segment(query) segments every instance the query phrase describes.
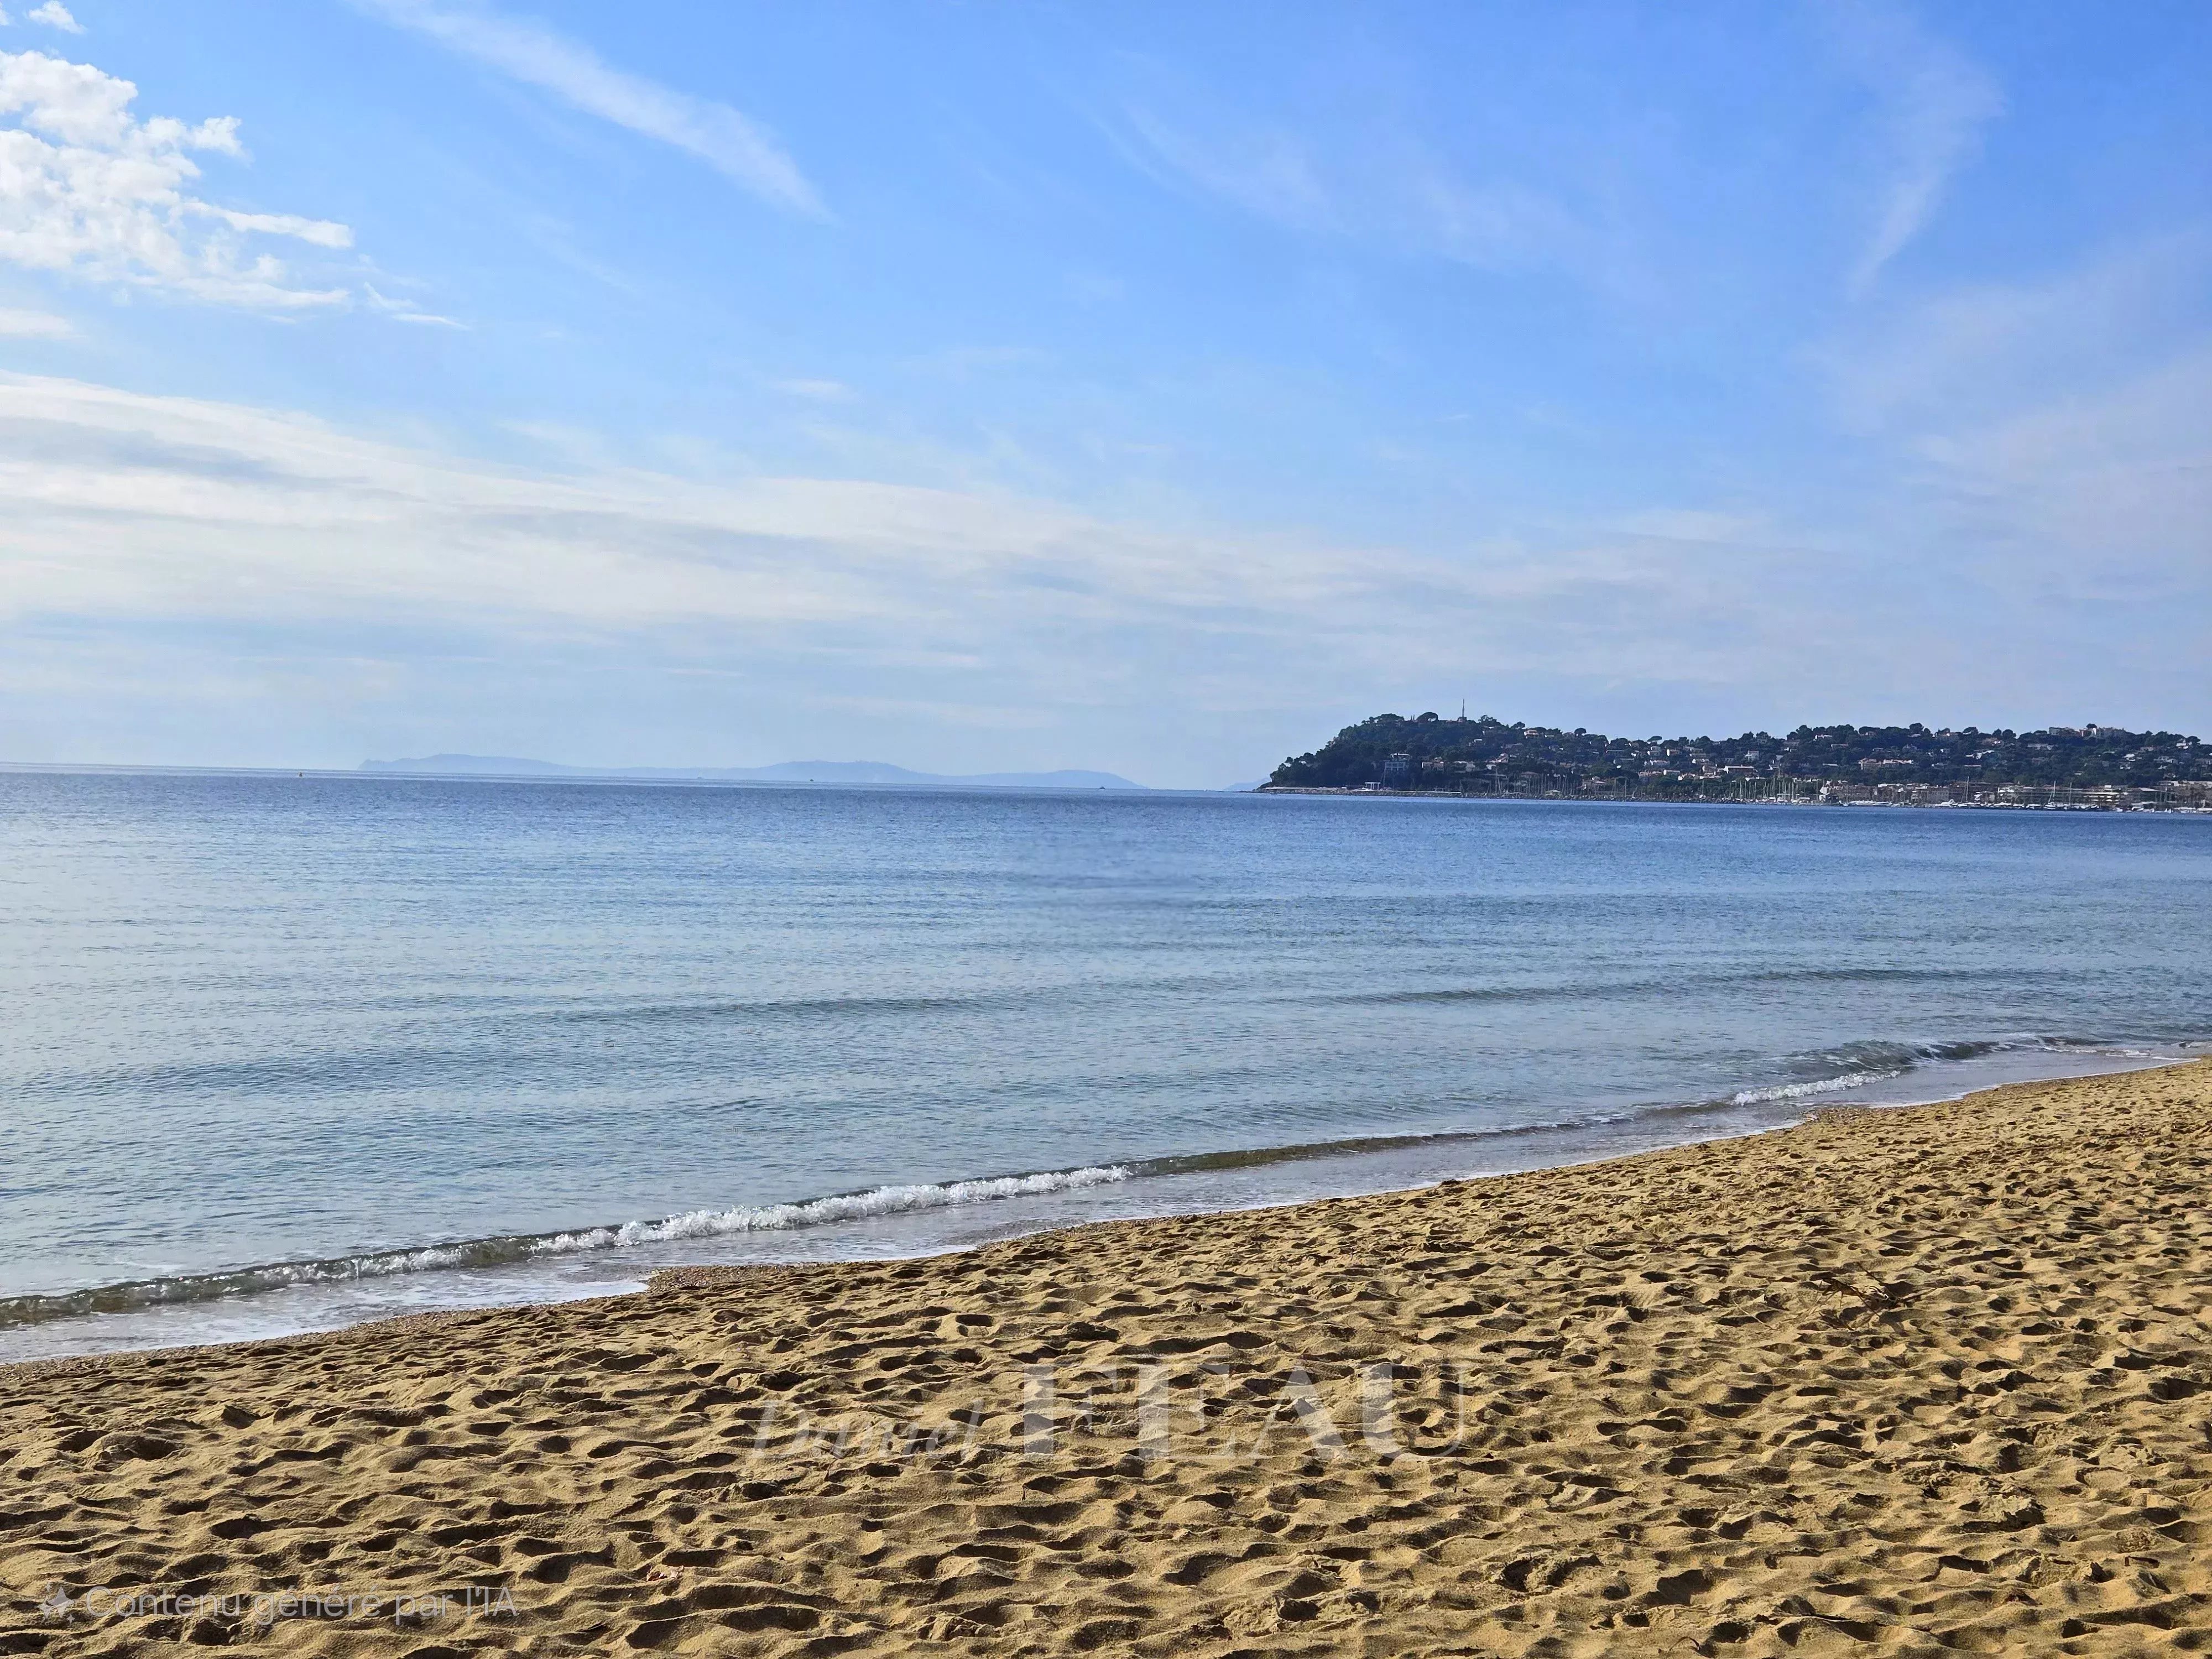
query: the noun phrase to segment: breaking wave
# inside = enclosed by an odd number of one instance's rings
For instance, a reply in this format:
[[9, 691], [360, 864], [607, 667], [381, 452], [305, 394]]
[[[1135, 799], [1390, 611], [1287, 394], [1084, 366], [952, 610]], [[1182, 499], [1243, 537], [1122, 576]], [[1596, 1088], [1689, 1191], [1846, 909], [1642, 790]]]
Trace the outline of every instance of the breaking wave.
[[1741, 1106], [1781, 1102], [1852, 1090], [1896, 1079], [1905, 1074], [1903, 1068], [1863, 1072], [1780, 1085], [1739, 1091], [1729, 1097], [1730, 1104]]
[[486, 1270], [592, 1253], [742, 1235], [779, 1232], [1079, 1190], [1150, 1177], [1207, 1175], [1288, 1163], [1392, 1152], [1428, 1145], [1488, 1142], [1681, 1120], [1686, 1139], [1713, 1132], [1688, 1127], [1699, 1120], [1725, 1123], [1723, 1133], [1778, 1125], [1784, 1117], [1728, 1118], [1752, 1108], [1776, 1107], [1893, 1081], [1930, 1063], [1968, 1061], [2008, 1050], [2154, 1059], [2157, 1052], [2072, 1037], [2021, 1034], [1983, 1040], [1921, 1042], [1866, 1042], [1796, 1056], [1797, 1079], [1699, 1100], [1657, 1102], [1483, 1127], [1367, 1136], [1184, 1154], [1007, 1176], [878, 1187], [794, 1202], [704, 1209], [585, 1229], [500, 1237], [136, 1280], [60, 1292], [0, 1297], [0, 1328], [171, 1304], [201, 1303], [258, 1292], [448, 1270]]
[[857, 1193], [787, 1204], [696, 1211], [659, 1220], [548, 1236], [534, 1242], [532, 1255], [556, 1255], [756, 1232], [782, 1231], [1074, 1189], [1127, 1180], [1133, 1172], [1128, 1166], [1109, 1165], [1027, 1175], [935, 1183], [884, 1186]]
[[793, 1203], [696, 1211], [661, 1218], [539, 1235], [518, 1235], [131, 1281], [65, 1292], [0, 1297], [0, 1328], [167, 1304], [192, 1303], [305, 1285], [330, 1285], [439, 1270], [498, 1267], [543, 1258], [746, 1233], [777, 1231], [1083, 1188], [1126, 1180], [1133, 1173], [1128, 1166], [1106, 1165], [946, 1182], [890, 1185]]

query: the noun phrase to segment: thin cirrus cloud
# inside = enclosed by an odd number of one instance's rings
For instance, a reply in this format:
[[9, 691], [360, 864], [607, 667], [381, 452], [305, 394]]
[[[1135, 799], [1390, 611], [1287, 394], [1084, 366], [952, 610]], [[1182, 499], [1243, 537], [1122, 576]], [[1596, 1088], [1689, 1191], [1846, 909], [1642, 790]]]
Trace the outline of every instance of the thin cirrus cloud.
[[[1965, 639], [2002, 637], [2017, 650], [2021, 692], [2097, 683], [2098, 666], [2006, 598], [2034, 573], [2015, 557], [1996, 584], [1954, 570], [1984, 600], [1932, 617], [1844, 540], [1810, 557], [1802, 538], [1752, 523], [1676, 513], [1533, 548], [1506, 539], [1437, 554], [1299, 536], [1146, 526], [988, 490], [933, 489], [852, 478], [685, 477], [603, 462], [557, 470], [504, 466], [347, 433], [299, 415], [0, 373], [0, 420], [21, 437], [0, 459], [0, 623], [44, 644], [46, 672], [93, 688], [105, 671], [67, 645], [116, 629], [289, 631], [299, 638], [444, 641], [437, 648], [519, 663], [556, 643], [600, 663], [768, 673], [794, 696], [870, 696], [1036, 711], [1079, 724], [1106, 707], [1186, 721], [1192, 708], [1334, 708], [1427, 676], [1525, 676], [1620, 688], [1750, 688], [1775, 703], [1820, 703], [1875, 665], [1899, 694], [1936, 695]], [[1802, 651], [1803, 616], [1833, 617], [1827, 652]], [[2147, 628], [2171, 631], [2179, 575]], [[2007, 458], [1976, 454], [1959, 463], [1970, 483]], [[0, 714], [21, 677], [0, 664]], [[2078, 512], [2092, 497], [2070, 488], [2052, 507]], [[1285, 693], [1283, 662], [1300, 665], [1296, 692]]]
[[220, 116], [192, 125], [170, 117], [134, 115], [137, 86], [100, 70], [35, 52], [0, 52], [0, 263], [210, 303], [282, 313], [342, 305], [350, 297], [345, 288], [305, 283], [255, 239], [277, 237], [331, 251], [350, 246], [351, 231], [340, 223], [295, 216], [240, 212], [203, 199], [195, 191], [202, 175], [198, 155], [242, 156], [236, 119]]
[[[520, 642], [550, 633], [641, 645], [713, 635], [719, 649], [827, 654], [895, 667], [915, 656], [985, 662], [1030, 702], [1063, 696], [1073, 677], [1097, 693], [1139, 663], [1183, 663], [1176, 684], [1114, 692], [1175, 699], [1240, 682], [1231, 696], [1279, 697], [1274, 665], [1285, 650], [1347, 692], [1432, 653], [1438, 666], [1478, 647], [1498, 664], [1722, 678], [1765, 647], [1794, 652], [1787, 629], [1759, 611], [1777, 582], [1755, 550], [1681, 552], [1635, 538], [1528, 560], [1514, 552], [1464, 561], [1291, 537], [1165, 531], [1000, 494], [832, 478], [698, 479], [610, 465], [563, 471], [501, 467], [352, 435], [297, 415], [0, 373], [0, 418], [26, 437], [17, 459], [0, 455], [0, 615], [8, 618], [454, 628]], [[1674, 625], [1690, 575], [1693, 603], [1731, 621], [1709, 656], [1682, 645]]]
[[[859, 478], [669, 474], [586, 455], [563, 467], [514, 466], [348, 432], [299, 414], [0, 372], [0, 621], [27, 648], [0, 665], [0, 717], [56, 697], [113, 694], [112, 641], [174, 641], [234, 636], [325, 641], [328, 672], [373, 659], [409, 675], [436, 659], [500, 661], [524, 679], [560, 660], [748, 677], [805, 702], [866, 695], [921, 706], [1042, 712], [1078, 727], [1109, 708], [1180, 726], [1194, 709], [1340, 709], [1388, 688], [1475, 673], [1632, 695], [1754, 696], [1768, 706], [1834, 706], [1877, 675], [1889, 696], [1993, 703], [2112, 695], [2106, 652], [2075, 628], [2082, 604], [2127, 607], [2148, 660], [2182, 663], [2203, 594], [2203, 425], [2187, 413], [2208, 373], [2204, 355], [2087, 401], [2061, 398], [2016, 417], [1926, 434], [1918, 447], [1932, 489], [1911, 516], [1955, 520], [1964, 551], [1929, 544], [1917, 582], [1897, 581], [1887, 544], [1912, 524], [1792, 527], [1786, 511], [1656, 508], [1613, 523], [1426, 551], [1233, 529], [1159, 528], [983, 489], [933, 489]], [[2202, 695], [2185, 669], [2126, 691], [2142, 707]], [[1988, 514], [2030, 476], [2040, 482], [2001, 522]], [[1802, 649], [1805, 616], [1826, 617], [1822, 653]], [[1933, 580], [1956, 603], [1929, 608], [1919, 595]]]
[[690, 154], [771, 204], [807, 216], [827, 217], [827, 209], [796, 162], [759, 126], [728, 105], [696, 97], [606, 64], [587, 47], [533, 23], [510, 19], [477, 7], [443, 7], [419, 0], [355, 0], [366, 11], [420, 33], [514, 80], [551, 94], [580, 110]]
[[374, 308], [396, 321], [412, 325], [436, 326], [466, 331], [469, 325], [455, 319], [427, 311], [410, 300], [385, 295], [371, 284], [364, 284], [364, 295]]
[[190, 210], [215, 216], [236, 231], [291, 237], [319, 247], [341, 251], [353, 246], [351, 229], [343, 224], [291, 215], [247, 213], [203, 203], [189, 204]]
[[1595, 274], [1597, 245], [1590, 228], [1556, 198], [1512, 178], [1471, 178], [1437, 147], [1395, 115], [1383, 111], [1324, 142], [1287, 118], [1271, 119], [1238, 110], [1218, 96], [1158, 76], [1100, 125], [1127, 161], [1160, 184], [1216, 198], [1250, 216], [1308, 235], [1356, 240], [1403, 255], [1437, 258], [1484, 270], [1554, 267]]
[[2212, 282], [2212, 224], [2198, 222], [2106, 248], [2066, 268], [2028, 277], [1955, 285], [1856, 314], [1849, 328], [1808, 354], [1835, 388], [1838, 411], [1851, 430], [1862, 433], [1927, 431], [2060, 401], [2084, 404], [2149, 369], [2190, 361], [2205, 343], [2198, 309]]
[[1825, 346], [1814, 359], [1830, 375], [1845, 422], [1910, 455], [1919, 511], [1960, 541], [2002, 546], [2011, 579], [2074, 598], [2166, 605], [2181, 617], [2205, 616], [2212, 558], [2212, 343], [2196, 312], [2212, 266], [2212, 230], [2196, 226], [2117, 249], [2039, 280], [1963, 286], [1892, 308]]
[[1844, 64], [1871, 90], [1880, 111], [1884, 173], [1873, 231], [1850, 270], [1849, 283], [1854, 295], [1869, 291], [1885, 267], [1930, 223], [1954, 177], [1978, 154], [1983, 129], [2005, 111], [2003, 93], [1994, 79], [1951, 45], [1929, 33], [1911, 15], [1881, 4], [1841, 6], [1829, 14]]
[[775, 380], [772, 384], [775, 389], [791, 397], [814, 403], [832, 404], [851, 402], [856, 395], [851, 387], [834, 379], [796, 378]]
[[55, 339], [70, 337], [75, 334], [74, 326], [67, 319], [50, 313], [16, 308], [0, 308], [0, 338], [25, 339]]

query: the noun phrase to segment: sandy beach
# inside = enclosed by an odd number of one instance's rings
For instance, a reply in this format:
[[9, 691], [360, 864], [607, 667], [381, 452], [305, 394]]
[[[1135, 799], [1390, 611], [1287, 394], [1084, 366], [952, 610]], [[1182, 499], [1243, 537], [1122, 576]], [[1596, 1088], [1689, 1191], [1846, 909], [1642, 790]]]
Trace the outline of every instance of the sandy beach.
[[283, 1341], [0, 1371], [0, 1653], [149, 1653], [195, 1642], [337, 1655], [512, 1653], [1369, 1655], [2154, 1653], [2212, 1650], [2211, 1064], [2003, 1090], [1926, 1109], [1832, 1112], [1800, 1128], [1594, 1165], [1267, 1212], [1114, 1224], [918, 1262], [670, 1275], [635, 1297], [401, 1322]]

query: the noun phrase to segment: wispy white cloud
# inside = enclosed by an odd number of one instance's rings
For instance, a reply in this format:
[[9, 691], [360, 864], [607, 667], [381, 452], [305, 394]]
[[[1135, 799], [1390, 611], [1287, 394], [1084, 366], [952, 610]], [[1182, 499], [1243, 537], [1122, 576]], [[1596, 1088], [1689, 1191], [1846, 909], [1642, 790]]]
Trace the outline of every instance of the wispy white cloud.
[[1954, 176], [1978, 154], [1982, 130], [2005, 110], [2003, 94], [1993, 77], [1954, 47], [1929, 33], [1908, 13], [1881, 0], [1845, 0], [1829, 12], [1844, 62], [1871, 90], [1881, 112], [1881, 179], [1873, 229], [1849, 274], [1854, 293], [1867, 291], [1882, 270], [1931, 221]]
[[775, 389], [787, 395], [816, 403], [834, 404], [850, 402], [856, 397], [852, 388], [844, 383], [833, 379], [816, 378], [798, 378], [776, 380], [771, 383]]
[[1128, 101], [1106, 129], [1132, 163], [1164, 184], [1203, 191], [1257, 217], [1310, 234], [1357, 239], [1401, 253], [1438, 257], [1488, 270], [1589, 264], [1595, 239], [1573, 213], [1545, 192], [1510, 178], [1473, 179], [1403, 124], [1382, 117], [1324, 144], [1287, 125], [1240, 113], [1232, 106], [1156, 87]]
[[702, 99], [609, 65], [587, 47], [532, 22], [509, 18], [475, 5], [440, 5], [427, 0], [356, 0], [364, 9], [523, 82], [557, 96], [578, 109], [688, 153], [774, 205], [804, 215], [827, 216], [820, 197], [791, 156], [754, 122], [726, 104]]
[[2212, 283], [2212, 226], [2197, 224], [2106, 248], [2074, 264], [2033, 276], [1953, 286], [1897, 303], [1860, 308], [1845, 330], [1815, 350], [1813, 360], [1830, 376], [1844, 417], [1858, 432], [1905, 431], [1997, 418], [2058, 396], [2076, 397], [2110, 386], [2189, 350], [2202, 324], [2202, 297]]
[[68, 319], [56, 314], [34, 310], [0, 308], [0, 338], [63, 338], [73, 336], [76, 331]]
[[[1364, 685], [1424, 655], [1670, 676], [1727, 675], [1765, 631], [1744, 608], [1774, 584], [1728, 578], [1714, 552], [1632, 539], [1534, 557], [1504, 544], [1462, 562], [1268, 534], [1168, 532], [1115, 522], [1036, 500], [848, 479], [787, 477], [715, 483], [605, 465], [570, 472], [499, 467], [349, 435], [305, 417], [23, 375], [0, 375], [0, 419], [26, 440], [0, 453], [0, 611], [11, 616], [421, 623], [641, 639], [714, 629], [724, 640], [873, 659], [974, 658], [1028, 684], [1153, 695], [1147, 676], [1219, 681], [1256, 652], [1277, 672], [1286, 651], [1315, 675]], [[1708, 656], [1668, 635], [1668, 621], [1689, 604], [1717, 605], [1735, 623]]]
[[1249, 121], [1218, 121], [1206, 131], [1166, 114], [1148, 100], [1133, 102], [1123, 111], [1122, 131], [1135, 143], [1124, 144], [1124, 153], [1156, 179], [1198, 187], [1256, 216], [1304, 231], [1335, 232], [1344, 229], [1337, 194], [1324, 179], [1311, 147], [1294, 134]]
[[502, 467], [348, 434], [304, 417], [26, 376], [0, 376], [0, 419], [19, 440], [0, 452], [0, 611], [19, 625], [64, 617], [74, 629], [193, 623], [295, 632], [402, 629], [468, 635], [495, 653], [563, 638], [612, 662], [815, 661], [788, 683], [848, 696], [862, 673], [870, 696], [982, 707], [1248, 707], [1358, 702], [1423, 675], [1531, 676], [1652, 685], [1798, 684], [1820, 669], [1801, 648], [1806, 616], [1828, 616], [1829, 661], [1895, 665], [1908, 678], [1936, 622], [1868, 578], [1865, 562], [1731, 518], [1688, 510], [1533, 546], [1498, 536], [1443, 556], [1267, 532], [1164, 531], [982, 489], [935, 489], [851, 478], [678, 477], [580, 458], [573, 471]]
[[452, 318], [426, 311], [412, 301], [386, 295], [371, 284], [364, 283], [364, 293], [370, 304], [377, 310], [399, 322], [413, 325], [440, 326], [465, 331], [469, 325]]
[[1620, 531], [1631, 535], [1694, 543], [1738, 544], [1755, 542], [1772, 533], [1772, 527], [1756, 515], [1707, 509], [1649, 508], [1626, 516], [1620, 523]]
[[0, 54], [0, 262], [220, 304], [287, 312], [344, 303], [344, 288], [304, 285], [281, 259], [252, 247], [249, 238], [274, 235], [332, 249], [349, 246], [351, 234], [343, 225], [292, 216], [240, 213], [201, 199], [191, 192], [202, 173], [195, 155], [243, 155], [234, 118], [216, 118], [191, 125], [168, 117], [138, 118], [131, 112], [138, 88], [93, 66], [28, 52]]
[[1988, 421], [1919, 434], [1916, 448], [1947, 487], [1954, 520], [1982, 527], [2002, 549], [2014, 575], [2069, 595], [2181, 605], [2203, 634], [2212, 613], [2212, 339], [2110, 386], [2064, 390]]
[[[178, 641], [251, 636], [325, 690], [372, 655], [425, 685], [460, 658], [487, 665], [471, 693], [530, 703], [537, 684], [601, 676], [732, 675], [789, 703], [860, 698], [945, 724], [1042, 709], [1072, 727], [1109, 718], [1159, 737], [1202, 711], [1354, 709], [1440, 684], [1585, 690], [1619, 700], [1720, 697], [1760, 710], [1863, 709], [1866, 690], [1996, 719], [2066, 698], [2118, 720], [2202, 695], [2176, 631], [2201, 634], [2206, 593], [2208, 351], [2134, 386], [1925, 440], [1918, 453], [1949, 494], [1907, 520], [1811, 533], [1772, 502], [1680, 503], [1523, 539], [1497, 532], [1428, 552], [1267, 531], [1155, 527], [994, 491], [819, 477], [685, 476], [625, 465], [582, 441], [560, 466], [499, 466], [448, 451], [356, 436], [301, 415], [0, 374], [0, 626], [40, 646], [35, 673], [100, 692], [122, 732], [158, 727], [167, 692], [111, 673], [117, 640], [144, 641], [168, 678], [221, 678], [231, 655], [214, 642], [189, 661]], [[2130, 610], [2130, 638], [2166, 668], [2118, 680], [2100, 641], [2075, 632], [2079, 594]], [[33, 729], [55, 696], [20, 690], [21, 664], [0, 663], [0, 732]], [[236, 706], [208, 704], [205, 731], [234, 732], [261, 703]]]
[[1832, 345], [1824, 356], [1847, 421], [1903, 456], [1923, 511], [1954, 543], [2000, 549], [2012, 575], [2081, 594], [2123, 582], [2142, 594], [2204, 590], [2212, 579], [2212, 341], [2197, 303], [2212, 269], [2212, 234], [2183, 232], [2116, 251], [2036, 283], [1974, 286], [1937, 295]]
[[336, 250], [351, 248], [354, 240], [352, 230], [343, 223], [310, 219], [301, 216], [242, 212], [199, 202], [187, 203], [187, 210], [218, 217], [234, 231], [290, 237], [321, 247]]
[[71, 34], [82, 34], [86, 31], [60, 0], [46, 0], [26, 14], [27, 19]]

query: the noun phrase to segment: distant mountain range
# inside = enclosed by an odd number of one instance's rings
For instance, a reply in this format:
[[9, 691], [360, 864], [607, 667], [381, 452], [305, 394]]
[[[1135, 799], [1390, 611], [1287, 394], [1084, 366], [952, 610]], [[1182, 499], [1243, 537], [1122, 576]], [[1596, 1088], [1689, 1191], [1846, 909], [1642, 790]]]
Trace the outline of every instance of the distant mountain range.
[[415, 758], [365, 761], [360, 769], [374, 773], [471, 776], [599, 778], [671, 781], [768, 781], [837, 783], [917, 787], [951, 786], [1073, 789], [1144, 790], [1146, 787], [1114, 774], [1084, 770], [950, 775], [923, 773], [879, 762], [796, 762], [756, 768], [599, 768], [572, 766], [532, 758], [445, 753]]

